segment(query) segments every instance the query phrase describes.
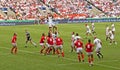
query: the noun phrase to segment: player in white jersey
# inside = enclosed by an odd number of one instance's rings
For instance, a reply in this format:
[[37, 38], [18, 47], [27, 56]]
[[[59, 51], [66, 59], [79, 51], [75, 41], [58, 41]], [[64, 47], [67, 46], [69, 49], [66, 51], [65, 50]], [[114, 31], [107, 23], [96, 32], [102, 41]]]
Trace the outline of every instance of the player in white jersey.
[[109, 27], [110, 26], [106, 25], [106, 40], [110, 39], [109, 38]]
[[96, 37], [94, 37], [94, 44], [96, 47], [96, 49], [95, 50], [99, 59], [102, 58], [103, 58], [103, 56], [101, 52], [100, 51], [102, 47], [102, 43], [101, 40]]
[[72, 32], [71, 43], [71, 51], [72, 53], [74, 49], [75, 51], [74, 40], [75, 36], [75, 32]]
[[52, 14], [48, 13], [47, 19], [48, 19], [49, 28], [49, 32], [50, 30], [51, 32], [53, 27], [53, 33], [55, 28], [56, 31], [57, 30], [57, 26], [56, 28], [54, 21], [53, 23], [53, 18]]
[[85, 24], [86, 28], [86, 36], [91, 35], [92, 35], [91, 32], [91, 30], [88, 24]]
[[117, 43], [114, 39], [114, 35], [111, 29], [109, 29], [109, 33], [110, 39], [110, 45], [113, 43], [117, 44]]
[[76, 42], [78, 38], [81, 40], [83, 40], [79, 35], [77, 32], [74, 38], [74, 44]]
[[115, 34], [115, 27], [114, 23], [112, 23], [111, 28], [113, 34]]
[[92, 27], [92, 33], [95, 34], [96, 33], [95, 30], [95, 26], [93, 22], [91, 23]]

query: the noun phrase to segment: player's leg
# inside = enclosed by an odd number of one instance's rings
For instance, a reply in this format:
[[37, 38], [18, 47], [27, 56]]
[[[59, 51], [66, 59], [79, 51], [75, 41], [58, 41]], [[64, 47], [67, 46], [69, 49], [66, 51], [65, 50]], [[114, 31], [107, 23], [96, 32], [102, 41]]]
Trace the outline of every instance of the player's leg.
[[101, 48], [98, 48], [97, 51], [97, 55], [99, 59], [103, 58], [103, 55], [100, 51]]
[[36, 43], [34, 42], [30, 39], [30, 41], [29, 39], [30, 43], [36, 47], [37, 47]]
[[91, 53], [87, 53], [88, 57], [88, 59], [89, 65], [91, 63], [90, 54]]
[[82, 59], [83, 63], [84, 61], [84, 55], [82, 51], [80, 51]]
[[64, 56], [63, 46], [61, 44], [60, 49], [60, 51], [63, 58]]
[[41, 45], [42, 49], [41, 48], [40, 53], [44, 53], [43, 52], [45, 48], [45, 45]]
[[90, 56], [91, 57], [90, 60], [90, 62], [91, 60], [90, 65], [93, 66], [93, 53], [91, 53]]
[[54, 56], [55, 52], [55, 48], [56, 47], [52, 46], [53, 54]]
[[15, 49], [15, 43], [12, 43], [13, 48], [12, 46], [11, 51], [12, 55], [13, 54]]
[[78, 47], [76, 51], [78, 56], [78, 61], [81, 62], [80, 53], [80, 51]]
[[17, 45], [15, 48], [15, 55], [17, 52]]
[[96, 50], [95, 50], [98, 58], [100, 59], [99, 49], [100, 48], [96, 47]]

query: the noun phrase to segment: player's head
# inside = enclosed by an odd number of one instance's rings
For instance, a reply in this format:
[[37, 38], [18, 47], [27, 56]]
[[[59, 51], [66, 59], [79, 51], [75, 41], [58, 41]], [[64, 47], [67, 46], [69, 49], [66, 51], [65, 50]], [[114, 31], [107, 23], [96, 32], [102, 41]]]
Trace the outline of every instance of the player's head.
[[95, 39], [98, 37], [94, 36], [94, 40]]
[[86, 22], [85, 26], [89, 25], [87, 24]]
[[48, 33], [48, 37], [52, 37], [52, 35], [49, 31]]
[[77, 34], [76, 32], [76, 36], [79, 36], [78, 32]]
[[88, 38], [88, 42], [91, 43], [91, 40], [89, 39]]
[[75, 32], [72, 32], [72, 34], [75, 34]]
[[42, 33], [42, 36], [45, 36], [45, 33]]
[[14, 36], [17, 36], [17, 33], [14, 33]]

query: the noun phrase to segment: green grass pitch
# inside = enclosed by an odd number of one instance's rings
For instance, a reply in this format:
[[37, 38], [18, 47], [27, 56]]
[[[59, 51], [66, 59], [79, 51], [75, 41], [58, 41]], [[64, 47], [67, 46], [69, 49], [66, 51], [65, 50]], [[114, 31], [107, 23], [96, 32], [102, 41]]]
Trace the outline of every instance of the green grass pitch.
[[[109, 46], [109, 41], [106, 41], [105, 38], [105, 32], [106, 24], [111, 25], [111, 23], [95, 23], [95, 27], [96, 27], [95, 31], [97, 32], [97, 37], [101, 39], [103, 43], [103, 47], [101, 51], [103, 53], [104, 57], [103, 59], [99, 60], [94, 51], [94, 66], [90, 67], [87, 60], [87, 56], [84, 50], [85, 58], [85, 62], [81, 62], [79, 63], [77, 59], [77, 55], [75, 51], [72, 53], [70, 53], [70, 47], [71, 41], [70, 43], [71, 36], [71, 32], [78, 32], [81, 37], [83, 38], [87, 37], [85, 35], [86, 27], [85, 29], [85, 24], [81, 23], [82, 24], [74, 24], [76, 23], [70, 24], [58, 24], [57, 26], [60, 33], [60, 36], [63, 38], [64, 42], [64, 49], [65, 55], [64, 59], [63, 57], [58, 58], [57, 55], [46, 55], [48, 56], [40, 55], [39, 52], [40, 48], [39, 43], [40, 37], [43, 32], [46, 34], [47, 34], [48, 30], [48, 26], [46, 25], [32, 25], [14, 26], [0, 26], [0, 70], [120, 70], [120, 27], [119, 29], [120, 25], [119, 22], [114, 22], [115, 24], [116, 29], [115, 36], [115, 40], [117, 41], [117, 45], [114, 44], [110, 45]], [[11, 38], [12, 38], [14, 32], [15, 32], [18, 34], [17, 38], [18, 38], [17, 42], [18, 48], [18, 53], [15, 55], [14, 55], [10, 53], [10, 49], [12, 48], [11, 42]], [[25, 44], [25, 29], [27, 29], [31, 34], [32, 40], [36, 43], [38, 47], [35, 47], [29, 43], [28, 44], [28, 48], [24, 48]], [[86, 43], [87, 39], [84, 39], [83, 42]], [[89, 38], [93, 40], [93, 39], [90, 35]], [[91, 25], [90, 23], [87, 25]]]

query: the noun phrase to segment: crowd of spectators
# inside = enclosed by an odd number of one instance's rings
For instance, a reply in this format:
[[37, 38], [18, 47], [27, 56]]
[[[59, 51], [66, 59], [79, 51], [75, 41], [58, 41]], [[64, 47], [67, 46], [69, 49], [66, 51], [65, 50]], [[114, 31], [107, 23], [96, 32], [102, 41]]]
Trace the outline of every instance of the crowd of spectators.
[[120, 0], [89, 0], [90, 2], [103, 11], [107, 16], [108, 17], [119, 17], [120, 15]]
[[[43, 13], [40, 13], [40, 9], [45, 10], [46, 10], [46, 6], [45, 8], [44, 4], [47, 5], [48, 8], [57, 13], [54, 13], [54, 18], [57, 19], [62, 19], [67, 18], [74, 19], [78, 18], [76, 19], [85, 18], [93, 18], [110, 17], [120, 17], [120, 0], [0, 0], [0, 9], [5, 8], [7, 10], [6, 8], [8, 8], [15, 13], [15, 17], [9, 16], [8, 18], [7, 13], [6, 11], [2, 11], [7, 15], [5, 16], [4, 17], [1, 13], [0, 15], [0, 19], [17, 19], [21, 20], [30, 19], [36, 19], [41, 17], [46, 15], [41, 14]], [[91, 12], [93, 8], [93, 5], [97, 7], [97, 8], [101, 10], [98, 11], [102, 11], [101, 14], [94, 15], [96, 14], [92, 13]], [[39, 2], [42, 1], [43, 3]], [[90, 3], [87, 2], [89, 1]]]
[[[39, 12], [39, 9], [43, 9], [43, 5], [40, 1], [39, 3], [39, 0], [38, 1], [36, 0], [0, 0], [0, 8], [8, 8], [12, 11], [14, 12], [16, 17], [9, 16], [11, 17], [8, 16], [7, 18], [10, 19], [17, 19], [21, 20], [30, 19], [34, 19], [39, 17], [43, 15]], [[6, 15], [7, 17], [7, 12]]]

